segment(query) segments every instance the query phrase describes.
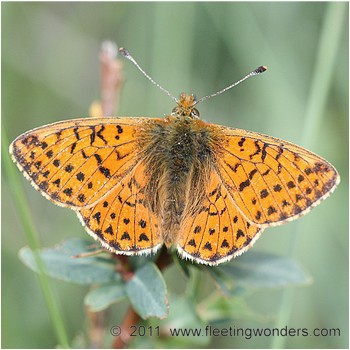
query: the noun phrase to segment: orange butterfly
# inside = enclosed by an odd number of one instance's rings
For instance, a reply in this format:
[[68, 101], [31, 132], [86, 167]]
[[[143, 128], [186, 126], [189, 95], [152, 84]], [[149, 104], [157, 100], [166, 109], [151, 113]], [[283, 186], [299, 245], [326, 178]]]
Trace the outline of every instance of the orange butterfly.
[[[217, 265], [241, 254], [251, 247], [266, 227], [280, 225], [304, 215], [333, 192], [340, 179], [334, 167], [322, 158], [309, 151], [291, 143], [253, 132], [210, 124], [200, 120], [193, 95], [182, 94], [171, 115], [164, 119], [148, 118], [110, 117], [76, 119], [47, 125], [22, 134], [11, 144], [10, 151], [14, 161], [33, 186], [54, 203], [74, 210], [89, 234], [114, 253], [131, 255], [155, 253], [164, 243], [168, 247], [175, 244], [181, 256], [202, 264]], [[260, 67], [238, 82], [224, 89], [220, 93], [236, 85], [250, 76], [263, 72], [266, 68]], [[141, 69], [125, 49], [123, 53], [154, 83]]]

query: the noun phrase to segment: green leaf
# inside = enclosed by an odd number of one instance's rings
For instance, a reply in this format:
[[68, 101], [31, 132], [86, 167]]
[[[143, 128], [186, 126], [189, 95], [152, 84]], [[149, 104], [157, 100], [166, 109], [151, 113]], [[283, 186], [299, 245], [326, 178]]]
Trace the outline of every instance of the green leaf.
[[211, 276], [222, 293], [226, 296], [230, 296], [232, 291], [234, 288], [234, 282], [232, 278], [217, 268], [207, 267], [208, 266], [203, 266], [203, 270], [205, 270]]
[[172, 293], [169, 297], [171, 306], [168, 317], [163, 321], [153, 318], [145, 321], [146, 337], [136, 337], [132, 343], [130, 348], [152, 348], [156, 349], [187, 348], [191, 345], [197, 348], [202, 348], [206, 346], [210, 343], [210, 338], [206, 335], [204, 330], [206, 325], [200, 318], [196, 308], [196, 305], [192, 299], [185, 296], [177, 296]]
[[[75, 255], [94, 251], [91, 241], [78, 238], [72, 238], [65, 241], [61, 244], [52, 248], [48, 248], [40, 250], [40, 254], [45, 266], [46, 273], [50, 276], [67, 282], [71, 282], [79, 284], [98, 284], [121, 280], [120, 276], [115, 270], [115, 264], [112, 259], [100, 256], [94, 256], [74, 258]], [[19, 253], [19, 257], [25, 265], [34, 271], [38, 273], [38, 268], [34, 258], [33, 251], [28, 247], [23, 247]]]
[[[165, 328], [169, 328], [178, 327], [176, 328], [185, 327], [202, 327], [204, 323], [200, 318], [198, 314], [193, 300], [184, 296], [177, 296], [172, 293], [170, 300], [171, 304], [171, 308], [169, 313], [169, 317], [162, 323], [162, 328], [167, 327]], [[183, 316], [186, 315], [186, 317]]]
[[301, 267], [297, 261], [285, 257], [264, 253], [254, 252], [256, 253], [247, 254], [236, 260], [231, 261], [230, 263], [221, 267], [215, 268], [224, 273], [232, 278], [234, 283], [240, 285], [254, 288], [269, 287], [283, 287], [293, 285], [305, 285], [311, 283], [312, 279]]
[[[206, 346], [210, 343], [210, 337], [205, 334], [204, 330], [206, 325], [200, 317], [197, 311], [195, 302], [191, 299], [183, 296], [180, 297], [172, 294], [170, 297], [170, 302], [171, 306], [168, 318], [163, 322], [161, 324], [160, 328], [162, 334], [166, 335], [172, 332], [178, 331], [179, 332], [176, 336], [173, 332], [173, 336], [169, 336], [163, 339], [161, 338], [157, 339], [158, 348], [182, 348], [187, 347], [191, 344], [202, 348]], [[202, 333], [199, 335], [193, 333], [200, 332]], [[182, 332], [188, 332], [188, 334], [183, 334]]]
[[208, 323], [216, 323], [231, 320], [238, 320], [236, 319], [255, 321], [262, 322], [266, 322], [268, 318], [255, 312], [248, 306], [243, 298], [239, 297], [224, 298], [218, 294], [214, 294], [213, 296], [202, 301], [199, 307], [201, 317]]
[[174, 252], [173, 255], [173, 260], [176, 266], [180, 267], [179, 268], [186, 277], [189, 278], [190, 276], [190, 267], [194, 266], [192, 265], [191, 265], [185, 260], [179, 257], [177, 253]]
[[217, 268], [212, 268], [208, 266], [204, 266], [204, 270], [208, 272], [215, 282], [218, 288], [225, 296], [229, 297], [234, 296], [239, 296], [246, 295], [250, 292], [249, 291], [246, 286], [236, 284], [234, 279], [230, 276]]
[[84, 304], [89, 307], [89, 311], [96, 312], [101, 311], [107, 308], [112, 304], [120, 301], [126, 298], [126, 293], [125, 288], [123, 283], [119, 282], [115, 282], [112, 284], [102, 285], [88, 292], [84, 299]]
[[142, 267], [148, 263], [150, 262], [151, 263], [155, 261], [157, 256], [158, 255], [140, 255], [136, 256], [130, 256], [129, 258], [129, 262], [131, 269], [132, 270], [134, 271]]
[[162, 319], [166, 317], [168, 313], [168, 306], [166, 285], [161, 273], [154, 263], [148, 262], [147, 264], [137, 270], [132, 278], [126, 284], [126, 291], [132, 305], [138, 314], [144, 319], [146, 319], [153, 316]]

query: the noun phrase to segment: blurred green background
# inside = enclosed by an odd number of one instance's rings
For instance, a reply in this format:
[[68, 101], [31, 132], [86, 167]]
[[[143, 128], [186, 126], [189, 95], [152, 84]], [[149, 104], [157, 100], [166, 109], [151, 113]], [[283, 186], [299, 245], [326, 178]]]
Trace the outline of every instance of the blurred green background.
[[[313, 277], [313, 285], [294, 289], [286, 325], [297, 328], [340, 328], [341, 337], [288, 337], [283, 341], [286, 348], [348, 348], [348, 75], [348, 3], [228, 3], [131, 3], [2, 3], [2, 122], [9, 140], [34, 127], [73, 117], [86, 116], [91, 102], [99, 97], [100, 73], [98, 54], [102, 40], [110, 39], [127, 48], [151, 76], [176, 96], [183, 91], [195, 93], [198, 97], [215, 92], [243, 76], [260, 65], [267, 65], [269, 69], [265, 74], [247, 81], [235, 89], [198, 106], [203, 119], [216, 123], [260, 132], [291, 141], [306, 147], [330, 161], [339, 171], [343, 181], [333, 195], [304, 218], [281, 227], [267, 229], [261, 238], [247, 254], [263, 251], [296, 258]], [[20, 262], [17, 255], [20, 248], [27, 244], [9, 185], [11, 180], [3, 168], [2, 187], [2, 348], [51, 348], [57, 344], [36, 275]], [[23, 177], [23, 188], [42, 246], [52, 246], [67, 237], [86, 235], [73, 212], [48, 203]], [[129, 61], [124, 61], [126, 83], [121, 98], [120, 115], [160, 117], [170, 113], [174, 102], [146, 80]], [[83, 303], [87, 288], [52, 280], [54, 291], [59, 301], [69, 337], [73, 339], [86, 331], [87, 323]], [[245, 327], [274, 326], [286, 309], [283, 290], [263, 290], [251, 294], [247, 302], [255, 311], [276, 317], [265, 324], [237, 321], [235, 325]], [[249, 340], [228, 337], [212, 339], [211, 347], [263, 348], [272, 346], [272, 339], [263, 337]], [[170, 290], [187, 282], [174, 267], [164, 273]], [[118, 324], [126, 307], [118, 305], [111, 311], [111, 324]]]

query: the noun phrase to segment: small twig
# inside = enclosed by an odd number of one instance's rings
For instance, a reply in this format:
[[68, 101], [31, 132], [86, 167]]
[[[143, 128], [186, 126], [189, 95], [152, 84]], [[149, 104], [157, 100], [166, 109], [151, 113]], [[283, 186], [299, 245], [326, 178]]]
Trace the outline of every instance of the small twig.
[[99, 312], [94, 312], [90, 311], [88, 307], [86, 307], [86, 312], [88, 320], [88, 329], [89, 329], [88, 333], [90, 344], [90, 348], [94, 348], [99, 349], [103, 348], [104, 344], [106, 324], [106, 315], [107, 311], [106, 310]]
[[124, 281], [128, 281], [129, 280], [133, 277], [134, 273], [131, 269], [131, 268], [129, 264], [129, 256], [117, 254], [113, 254], [112, 257], [114, 259], [118, 261], [117, 265], [116, 266], [116, 270], [121, 276]]
[[100, 249], [99, 249], [89, 252], [82, 253], [71, 256], [71, 258], [75, 258], [73, 259], [80, 258], [84, 258], [93, 256], [106, 252], [106, 250], [102, 248]]
[[156, 262], [157, 267], [162, 271], [163, 270], [173, 262], [173, 258], [172, 257], [169, 253], [167, 248], [164, 245], [161, 250], [158, 258]]
[[131, 339], [130, 335], [131, 327], [132, 326], [137, 325], [141, 319], [141, 318], [131, 306], [130, 305], [121, 325], [121, 331], [120, 336], [115, 337], [115, 338], [112, 344], [112, 348], [115, 349], [119, 349], [124, 348], [127, 346]]
[[[91, 108], [94, 111], [90, 113], [97, 118], [102, 113], [103, 116], [113, 116], [118, 108], [120, 92], [123, 80], [122, 67], [122, 63], [116, 58], [118, 51], [117, 46], [112, 42], [106, 41], [102, 43], [101, 51], [99, 56], [101, 64], [101, 101], [93, 104]], [[106, 325], [106, 310], [99, 312], [93, 312], [87, 309], [86, 311], [89, 327], [88, 335], [90, 339], [90, 346], [93, 348], [102, 348]], [[90, 252], [76, 256], [74, 257], [90, 256], [97, 253], [95, 252]]]
[[[101, 98], [100, 107], [101, 111], [104, 116], [112, 116], [119, 107], [119, 98], [121, 87], [123, 82], [122, 67], [122, 63], [117, 59], [116, 59], [118, 51], [117, 46], [111, 42], [107, 41], [102, 44], [100, 56], [101, 65], [102, 69], [101, 73], [102, 77], [101, 84]], [[112, 348], [117, 349], [126, 347], [131, 340], [130, 333], [130, 327], [139, 323], [141, 318], [131, 306], [130, 306], [124, 317], [121, 326], [121, 332], [120, 336], [116, 336], [112, 344]], [[116, 269], [121, 275], [124, 281], [130, 280], [134, 274], [129, 263], [129, 256], [111, 254], [113, 258], [118, 261]], [[163, 247], [157, 259], [156, 264], [161, 271], [172, 263], [172, 258], [165, 247]], [[92, 340], [95, 330], [95, 328], [90, 329], [90, 337]], [[99, 327], [98, 323], [95, 327]]]
[[119, 105], [119, 97], [121, 88], [123, 81], [123, 77], [122, 70], [123, 66], [120, 60], [117, 59], [118, 49], [115, 43], [108, 41], [102, 43], [100, 55], [101, 69], [101, 106], [102, 112], [104, 116], [113, 116], [118, 109]]
[[[125, 315], [121, 325], [121, 331], [120, 335], [115, 338], [112, 344], [112, 349], [118, 349], [126, 347], [131, 340], [130, 333], [131, 326], [136, 326], [140, 322], [141, 318], [131, 306], [130, 307]], [[128, 262], [129, 257], [121, 255], [115, 255], [114, 258], [120, 262], [117, 266], [117, 269], [121, 274], [124, 280], [130, 280], [135, 272], [131, 271]], [[173, 262], [172, 258], [165, 246], [163, 246], [156, 262], [156, 264], [160, 270], [163, 270]]]

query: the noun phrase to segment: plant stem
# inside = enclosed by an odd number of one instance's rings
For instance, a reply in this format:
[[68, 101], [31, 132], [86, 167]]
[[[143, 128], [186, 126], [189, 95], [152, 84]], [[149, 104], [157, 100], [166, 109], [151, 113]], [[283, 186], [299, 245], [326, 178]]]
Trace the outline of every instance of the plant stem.
[[[325, 15], [322, 31], [320, 36], [314, 74], [313, 76], [305, 119], [305, 124], [301, 142], [304, 146], [310, 147], [314, 142], [313, 138], [317, 133], [316, 131], [323, 115], [328, 93], [330, 88], [332, 74], [335, 64], [335, 60], [339, 45], [346, 12], [346, 3], [336, 2], [338, 3], [328, 3]], [[275, 326], [281, 328], [287, 325], [290, 318], [293, 305], [294, 288], [290, 288], [282, 293], [282, 297], [281, 306], [278, 313], [278, 317]], [[286, 339], [285, 337], [272, 337], [271, 348], [275, 349], [284, 348]], [[292, 254], [295, 255], [297, 239], [294, 238], [291, 247]], [[296, 232], [293, 237], [299, 236]]]
[[104, 343], [107, 317], [108, 310], [104, 310], [99, 312], [93, 312], [89, 310], [89, 307], [86, 307], [86, 313], [88, 321], [88, 329], [89, 329], [88, 333], [89, 337], [90, 348], [96, 348], [94, 349], [102, 348]]
[[120, 327], [121, 327], [121, 332], [119, 336], [116, 336], [112, 344], [112, 348], [115, 349], [119, 349], [123, 348], [127, 346], [131, 339], [130, 334], [130, 327], [138, 324], [141, 319], [141, 318], [131, 306], [130, 306], [126, 314]]
[[[130, 327], [138, 324], [141, 318], [130, 305], [125, 315], [121, 327], [121, 332], [119, 336], [116, 336], [112, 344], [112, 348], [115, 349], [123, 348], [127, 346], [131, 339], [130, 335]], [[114, 256], [119, 263], [117, 267], [122, 276], [125, 281], [129, 280], [133, 275], [133, 271], [129, 270], [130, 266], [128, 261], [130, 257], [122, 256]], [[162, 271], [173, 262], [172, 258], [165, 247], [162, 247], [161, 251], [156, 262], [157, 267]]]
[[58, 340], [59, 347], [66, 348], [70, 348], [69, 343], [63, 320], [58, 303], [51, 286], [49, 277], [45, 273], [45, 266], [39, 253], [40, 243], [35, 226], [32, 219], [28, 204], [23, 196], [23, 189], [20, 182], [19, 175], [10, 159], [8, 151], [8, 145], [9, 145], [6, 133], [2, 126], [2, 157], [5, 173], [9, 180], [8, 182], [11, 188], [11, 192], [19, 214], [19, 217], [22, 223], [25, 236], [29, 246], [33, 252], [36, 264], [38, 267], [38, 276], [40, 287], [42, 291], [49, 315]]
[[168, 252], [167, 248], [164, 245], [161, 249], [160, 253], [156, 262], [156, 264], [160, 271], [164, 270], [166, 267], [170, 265], [173, 261], [172, 257]]
[[99, 56], [101, 64], [101, 106], [102, 112], [104, 116], [112, 116], [119, 108], [119, 100], [120, 92], [123, 81], [123, 76], [122, 72], [123, 66], [120, 60], [116, 59], [118, 52], [117, 46], [112, 42], [106, 41], [102, 43], [101, 51]]

